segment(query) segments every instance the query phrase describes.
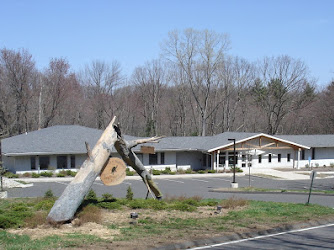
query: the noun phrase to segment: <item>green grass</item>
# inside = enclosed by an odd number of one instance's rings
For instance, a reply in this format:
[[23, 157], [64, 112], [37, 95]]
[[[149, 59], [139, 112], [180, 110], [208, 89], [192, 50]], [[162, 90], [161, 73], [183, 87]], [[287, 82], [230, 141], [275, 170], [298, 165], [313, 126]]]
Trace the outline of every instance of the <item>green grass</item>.
[[64, 236], [50, 236], [39, 239], [32, 240], [29, 236], [25, 235], [17, 235], [8, 233], [4, 231], [0, 231], [0, 245], [4, 248], [2, 249], [11, 250], [46, 249], [75, 248], [85, 247], [85, 246], [99, 242], [107, 242], [95, 236], [82, 234], [71, 234]]
[[175, 232], [186, 235], [190, 232], [196, 232], [200, 230], [207, 231], [209, 230], [214, 233], [240, 232], [244, 230], [248, 231], [252, 228], [261, 228], [265, 227], [270, 228], [287, 224], [303, 222], [313, 219], [328, 217], [334, 218], [334, 212], [332, 208], [324, 207], [317, 205], [294, 204], [270, 202], [252, 201], [247, 205], [247, 209], [230, 211], [226, 216], [214, 216], [206, 218], [189, 218], [185, 219], [177, 218], [167, 218], [163, 221], [155, 221], [148, 216], [138, 220], [137, 226], [129, 226], [120, 228], [122, 233], [116, 237], [114, 241], [127, 241], [136, 238], [144, 238], [148, 236], [164, 235], [174, 237]]
[[[303, 190], [296, 190], [278, 189], [259, 188], [255, 187], [243, 187], [235, 189], [229, 188], [221, 189], [219, 190], [232, 191], [239, 192], [237, 191], [248, 192], [276, 192], [287, 193], [291, 192], [302, 193], [308, 193], [309, 191], [309, 189], [308, 188]], [[329, 194], [334, 194], [334, 191], [332, 190], [324, 190], [312, 189], [312, 193]]]
[[[234, 232], [244, 232], [252, 230], [267, 229], [290, 224], [325, 218], [334, 218], [334, 212], [332, 208], [311, 204], [310, 205], [272, 202], [250, 201], [232, 198], [227, 200], [191, 198], [183, 197], [165, 199], [165, 201], [137, 199], [130, 200], [124, 199], [117, 199], [109, 197], [111, 199], [98, 198], [92, 203], [88, 203], [79, 213], [89, 212], [87, 208], [91, 208], [94, 214], [98, 214], [98, 209], [121, 209], [127, 212], [140, 209], [136, 225], [132, 225], [128, 222], [118, 223], [114, 221], [109, 223], [103, 222], [110, 229], [119, 230], [121, 234], [116, 234], [113, 242], [120, 241], [124, 243], [139, 240], [150, 242], [150, 239], [188, 240], [202, 234], [211, 235], [219, 235]], [[68, 234], [64, 236], [50, 236], [39, 239], [32, 239], [25, 235], [10, 234], [5, 230], [0, 230], [0, 249], [30, 249], [79, 248], [89, 246], [97, 248], [108, 242], [95, 236], [80, 234]], [[25, 227], [28, 218], [35, 221], [39, 218], [40, 223], [44, 223], [46, 215], [54, 203], [54, 199], [38, 198], [22, 198], [20, 199], [9, 199], [0, 201], [0, 225], [3, 229]], [[201, 210], [197, 210], [199, 206], [205, 206], [211, 215], [203, 216], [197, 216]], [[222, 214], [214, 214], [217, 205], [221, 205], [225, 209], [230, 211], [223, 210]], [[160, 211], [164, 211], [165, 217], [154, 218]], [[182, 216], [186, 213], [190, 216]], [[35, 216], [39, 213], [40, 217]]]

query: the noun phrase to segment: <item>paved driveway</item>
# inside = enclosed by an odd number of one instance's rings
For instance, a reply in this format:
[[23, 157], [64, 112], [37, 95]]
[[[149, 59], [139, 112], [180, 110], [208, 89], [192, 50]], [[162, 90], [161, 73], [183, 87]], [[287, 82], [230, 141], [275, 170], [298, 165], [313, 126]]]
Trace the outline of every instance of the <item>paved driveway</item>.
[[[229, 188], [232, 180], [232, 176], [218, 175], [190, 175], [186, 176], [156, 176], [155, 181], [165, 196], [187, 196], [185, 197], [199, 196], [205, 198], [210, 198], [225, 199], [233, 196], [251, 200], [256, 200], [286, 202], [305, 203], [308, 197], [308, 193], [300, 194], [276, 193], [278, 194], [258, 193], [254, 194], [250, 193], [239, 193], [217, 192], [211, 192], [215, 189], [222, 188]], [[251, 186], [256, 187], [263, 188], [308, 190], [310, 183], [310, 179], [302, 180], [282, 180], [243, 175], [236, 177], [236, 181], [239, 183], [239, 187], [247, 187], [251, 182]], [[70, 181], [60, 178], [53, 178], [51, 179], [44, 179], [48, 182], [41, 182], [41, 180], [35, 180], [33, 187], [8, 189], [8, 197], [42, 197], [48, 189], [51, 189], [56, 196], [60, 196], [63, 191]], [[120, 185], [108, 187], [103, 185], [101, 181], [96, 180], [92, 187], [99, 197], [105, 193], [111, 193], [115, 197], [125, 197], [128, 186], [131, 186], [133, 192], [136, 198], [145, 198], [147, 194], [147, 188], [139, 177], [126, 178]], [[315, 203], [327, 206], [334, 207], [334, 196], [316, 195], [312, 195], [311, 199], [311, 203]], [[333, 179], [316, 179], [314, 182], [314, 188], [324, 190], [332, 190], [333, 184]]]

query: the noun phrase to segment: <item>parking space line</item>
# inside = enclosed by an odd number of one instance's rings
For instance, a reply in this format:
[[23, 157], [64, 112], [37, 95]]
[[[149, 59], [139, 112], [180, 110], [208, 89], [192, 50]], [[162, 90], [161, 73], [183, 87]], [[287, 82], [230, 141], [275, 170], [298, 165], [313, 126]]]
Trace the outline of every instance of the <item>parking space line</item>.
[[191, 179], [193, 178], [189, 179], [192, 180], [197, 181], [204, 182], [208, 183], [209, 181], [202, 180], [196, 179]]
[[180, 181], [173, 180], [167, 179], [162, 179], [165, 180], [178, 183], [183, 183], [184, 185], [184, 182]]
[[69, 183], [64, 182], [66, 183], [62, 182], [55, 182], [53, 183], [61, 184], [67, 186]]

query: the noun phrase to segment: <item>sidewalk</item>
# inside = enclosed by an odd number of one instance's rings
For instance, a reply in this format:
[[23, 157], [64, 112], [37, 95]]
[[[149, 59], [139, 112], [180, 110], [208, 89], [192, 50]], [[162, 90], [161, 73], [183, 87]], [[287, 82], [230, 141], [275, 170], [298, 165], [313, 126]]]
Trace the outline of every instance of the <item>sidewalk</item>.
[[250, 174], [252, 175], [259, 176], [276, 178], [286, 180], [303, 180], [310, 179], [310, 174], [308, 173], [303, 172], [287, 171], [282, 171], [271, 169], [258, 169], [254, 168], [256, 169], [251, 169], [251, 170]]

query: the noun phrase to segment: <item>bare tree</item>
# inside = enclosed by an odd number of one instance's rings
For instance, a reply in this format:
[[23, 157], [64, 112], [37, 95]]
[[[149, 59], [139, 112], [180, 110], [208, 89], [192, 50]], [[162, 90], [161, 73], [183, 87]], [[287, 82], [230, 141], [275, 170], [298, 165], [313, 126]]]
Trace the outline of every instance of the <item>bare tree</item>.
[[44, 74], [40, 78], [40, 92], [38, 97], [40, 105], [39, 118], [40, 116], [40, 127], [43, 128], [48, 127], [53, 120], [54, 120], [56, 116], [60, 116], [62, 110], [66, 109], [65, 105], [66, 99], [70, 97], [71, 91], [71, 85], [76, 83], [75, 75], [69, 71], [70, 67], [69, 63], [65, 59], [61, 58], [55, 58], [50, 60], [49, 67], [45, 70]]
[[120, 65], [116, 60], [110, 65], [103, 61], [95, 60], [86, 66], [84, 71], [81, 75], [81, 80], [84, 85], [87, 86], [87, 96], [91, 101], [93, 112], [95, 115], [96, 124], [97, 128], [101, 129], [105, 127], [105, 121], [109, 119], [113, 114], [108, 113], [108, 107], [110, 108], [111, 97], [113, 94], [115, 87], [120, 83], [121, 77], [120, 73], [121, 73]]
[[147, 136], [156, 135], [158, 131], [158, 121], [160, 112], [160, 102], [163, 90], [166, 83], [166, 75], [164, 69], [159, 60], [153, 60], [153, 61], [146, 63], [144, 67], [138, 67], [136, 68], [132, 77], [133, 81], [136, 86], [141, 98], [143, 109], [142, 115], [144, 116], [145, 120], [145, 135]]
[[212, 91], [218, 83], [216, 77], [217, 71], [224, 58], [225, 53], [229, 46], [229, 37], [225, 34], [218, 34], [208, 30], [198, 31], [191, 29], [186, 29], [183, 33], [177, 32], [179, 31], [170, 32], [168, 37], [163, 46], [166, 58], [178, 66], [184, 73], [187, 83], [190, 87], [191, 92], [194, 99], [193, 107], [195, 107], [200, 119], [200, 133], [202, 136], [206, 136], [207, 124], [207, 120], [211, 114], [208, 104], [212, 95]]
[[10, 96], [8, 99], [9, 103], [3, 103], [1, 108], [2, 118], [0, 119], [9, 135], [19, 134], [29, 130], [29, 121], [28, 112], [29, 102], [31, 101], [32, 87], [35, 82], [36, 73], [35, 64], [30, 54], [25, 50], [14, 51], [6, 49], [0, 50], [1, 80], [1, 87], [4, 92]]
[[308, 70], [305, 64], [299, 60], [296, 60], [288, 56], [281, 56], [277, 57], [265, 58], [259, 66], [260, 77], [254, 82], [253, 89], [253, 94], [256, 104], [261, 108], [265, 115], [266, 123], [266, 132], [270, 134], [276, 134], [283, 121], [290, 112], [298, 110], [308, 101], [313, 98], [314, 89], [307, 78]]

